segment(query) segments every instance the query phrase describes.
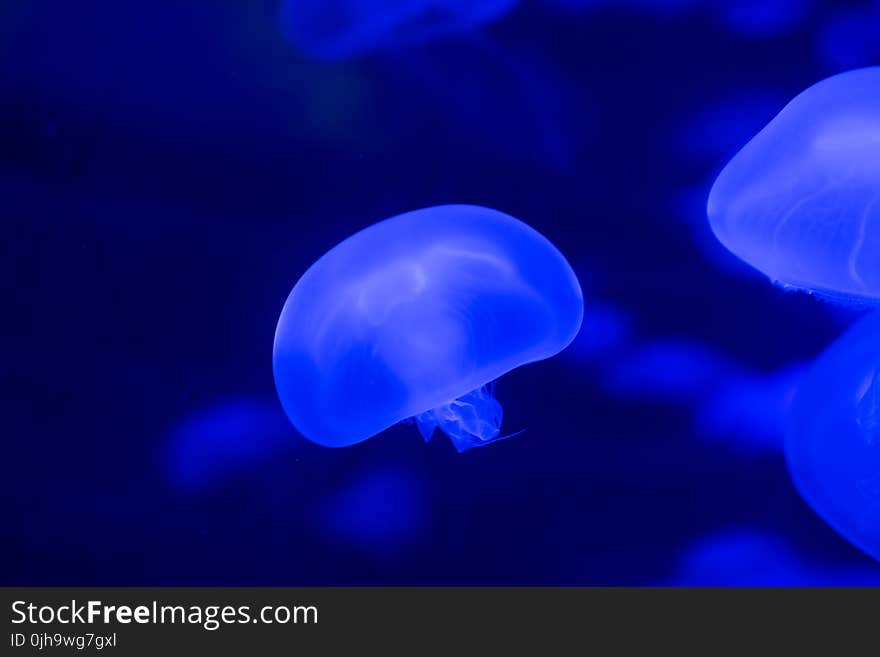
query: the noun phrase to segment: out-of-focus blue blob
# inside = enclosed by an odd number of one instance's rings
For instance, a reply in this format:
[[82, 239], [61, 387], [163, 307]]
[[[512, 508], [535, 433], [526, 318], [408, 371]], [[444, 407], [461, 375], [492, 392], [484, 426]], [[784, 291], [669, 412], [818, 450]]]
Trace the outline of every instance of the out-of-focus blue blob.
[[321, 59], [342, 59], [357, 56], [380, 48], [415, 44], [457, 32], [471, 30], [502, 17], [513, 8], [518, 0], [282, 0], [279, 19], [283, 33], [293, 45], [310, 56]]
[[733, 90], [709, 99], [681, 122], [674, 132], [673, 147], [684, 156], [699, 163], [715, 164], [720, 159], [729, 160], [745, 142], [766, 124], [767, 118], [778, 112], [785, 104], [785, 98], [779, 90], [763, 87]]
[[739, 451], [754, 452], [782, 452], [788, 417], [796, 390], [807, 369], [805, 364], [799, 363], [768, 374], [752, 373], [736, 376], [713, 389], [701, 403], [696, 415], [695, 424], [699, 434], [709, 440], [724, 443]]
[[699, 5], [700, 0], [623, 0], [621, 4], [629, 8], [657, 13], [680, 13], [693, 8]]
[[664, 339], [646, 343], [621, 356], [607, 374], [605, 380], [609, 392], [623, 398], [678, 403], [692, 403], [703, 396], [712, 388], [738, 370], [711, 346], [695, 341], [680, 339]]
[[304, 436], [324, 446], [345, 446], [360, 442], [405, 419], [416, 418], [425, 433], [432, 422], [440, 426], [460, 451], [499, 439], [500, 410], [487, 385], [513, 368], [555, 355], [571, 342], [579, 330], [583, 313], [583, 297], [575, 274], [561, 253], [536, 230], [501, 212], [475, 206], [453, 205], [429, 208], [400, 215], [364, 229], [327, 252], [300, 278], [286, 301], [277, 326], [274, 348], [275, 380], [280, 399], [291, 421]]
[[772, 37], [781, 35], [792, 31], [801, 25], [807, 17], [812, 4], [811, 0], [714, 0], [715, 8], [719, 22], [732, 33], [750, 37]]
[[757, 528], [736, 528], [719, 532], [697, 540], [687, 550], [680, 561], [678, 573], [671, 583], [682, 586], [750, 586], [795, 585], [801, 583], [800, 560], [792, 549], [781, 539]]
[[811, 507], [849, 541], [880, 560], [880, 313], [872, 313], [860, 321], [832, 345], [817, 361], [797, 393], [785, 445], [790, 472], [798, 490]]
[[874, 301], [880, 297], [880, 150], [880, 66], [852, 71], [824, 80], [797, 96], [729, 162], [716, 180], [708, 200], [708, 216], [715, 235], [729, 250], [783, 286], [807, 290], [843, 301]]
[[551, 9], [573, 12], [584, 12], [595, 9], [607, 7], [611, 2], [611, 0], [543, 0], [543, 6], [547, 7]]
[[629, 343], [634, 333], [633, 318], [622, 308], [609, 303], [591, 302], [586, 305], [581, 330], [566, 352], [568, 357], [581, 361], [605, 361], [615, 358], [623, 347]]
[[241, 397], [226, 400], [197, 411], [185, 417], [172, 428], [165, 442], [162, 463], [165, 476], [171, 485], [185, 489], [204, 489], [220, 482], [225, 478], [254, 466], [277, 454], [293, 444], [294, 435], [283, 413], [272, 399]]
[[880, 3], [871, 6], [841, 9], [825, 18], [819, 27], [816, 42], [816, 48], [819, 56], [829, 72], [838, 72], [880, 63], [880, 40], [876, 37], [880, 31]]
[[360, 548], [370, 552], [385, 554], [399, 551], [418, 539], [425, 526], [425, 517], [428, 512], [423, 488], [416, 476], [408, 470], [400, 467], [387, 467], [374, 471], [363, 472], [344, 484], [334, 493], [320, 502], [314, 512], [316, 522], [322, 534], [335, 542], [340, 542]]
[[596, 10], [621, 11], [646, 14], [654, 16], [672, 16], [682, 13], [699, 5], [702, 0], [542, 0], [553, 9], [581, 12]]
[[785, 540], [769, 531], [755, 527], [741, 527], [723, 530], [697, 540], [687, 550], [680, 561], [678, 571], [667, 584], [681, 586], [875, 586], [880, 582], [880, 570], [869, 565], [843, 564], [821, 565], [806, 559]]

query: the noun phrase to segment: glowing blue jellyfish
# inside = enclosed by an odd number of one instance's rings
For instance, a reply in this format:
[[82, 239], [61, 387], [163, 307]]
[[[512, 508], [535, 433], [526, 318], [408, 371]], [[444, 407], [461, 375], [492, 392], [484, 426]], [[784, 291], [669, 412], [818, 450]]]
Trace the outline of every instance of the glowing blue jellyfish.
[[578, 281], [568, 262], [546, 238], [515, 218], [487, 208], [460, 205], [429, 208], [400, 215], [366, 228], [330, 250], [302, 275], [287, 299], [278, 322], [274, 346], [274, 371], [278, 393], [289, 418], [301, 433], [314, 442], [329, 446], [345, 446], [360, 442], [403, 420], [413, 417], [426, 440], [437, 426], [448, 434], [459, 451], [499, 439], [502, 411], [492, 394], [491, 382], [520, 365], [548, 358], [565, 348], [579, 331], [584, 304]]
[[[696, 166], [707, 169], [714, 168], [716, 162], [729, 159], [765, 122], [767, 117], [778, 111], [784, 104], [784, 97], [774, 89], [754, 87], [746, 89], [738, 89], [710, 99], [682, 122], [673, 133], [670, 146], [684, 159]], [[712, 264], [729, 274], [753, 276], [757, 273], [722, 246], [714, 236], [706, 220], [706, 195], [713, 181], [703, 179], [698, 183], [679, 190], [670, 197], [670, 209], [676, 218], [685, 223], [700, 253]]]
[[819, 515], [851, 542], [880, 560], [880, 314], [874, 313], [864, 318], [828, 349], [818, 360], [797, 393], [785, 446], [790, 472], [800, 493]]
[[714, 234], [730, 251], [784, 286], [807, 290], [844, 300], [875, 300], [880, 298], [880, 101], [880, 66], [848, 72], [822, 81], [796, 97], [730, 161], [718, 177], [709, 195], [708, 214]]
[[294, 45], [311, 56], [322, 59], [340, 59], [355, 56], [385, 46], [397, 46], [418, 43], [450, 33], [472, 29], [501, 17], [512, 9], [518, 0], [283, 0], [280, 11], [280, 21], [283, 32]]

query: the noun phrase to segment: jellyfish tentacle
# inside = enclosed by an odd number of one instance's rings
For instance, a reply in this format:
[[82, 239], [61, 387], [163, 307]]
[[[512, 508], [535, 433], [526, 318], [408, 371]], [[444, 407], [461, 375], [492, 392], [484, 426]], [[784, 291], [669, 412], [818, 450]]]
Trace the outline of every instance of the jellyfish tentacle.
[[437, 427], [449, 437], [456, 449], [460, 452], [476, 447], [485, 445], [518, 434], [500, 435], [500, 428], [503, 416], [503, 409], [494, 395], [494, 383], [489, 383], [448, 403], [415, 416], [415, 421], [423, 437], [428, 441]]

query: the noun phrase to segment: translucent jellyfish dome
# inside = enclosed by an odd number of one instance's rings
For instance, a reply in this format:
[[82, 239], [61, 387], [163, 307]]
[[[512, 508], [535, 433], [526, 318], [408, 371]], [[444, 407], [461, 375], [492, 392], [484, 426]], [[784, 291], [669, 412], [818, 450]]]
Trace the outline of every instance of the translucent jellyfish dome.
[[424, 209], [393, 217], [362, 230], [327, 252], [297, 282], [284, 305], [276, 330], [273, 359], [276, 387], [287, 415], [301, 433], [314, 442], [329, 446], [347, 446], [364, 440], [401, 421], [413, 418], [427, 440], [437, 426], [448, 434], [459, 451], [497, 440], [503, 411], [492, 393], [492, 382], [515, 367], [548, 358], [565, 348], [578, 332], [583, 316], [583, 296], [577, 279], [567, 260], [547, 239], [527, 225], [501, 212], [476, 206], [452, 205]]
[[875, 301], [880, 298], [880, 112], [880, 66], [843, 73], [820, 82], [796, 97], [728, 163], [715, 182], [708, 199], [708, 214], [712, 230], [725, 247], [781, 285], [803, 289], [842, 300]]
[[801, 495], [820, 516], [848, 540], [875, 558], [880, 559], [880, 313], [875, 312], [862, 319], [821, 356], [798, 391], [786, 440], [786, 454], [791, 475]]

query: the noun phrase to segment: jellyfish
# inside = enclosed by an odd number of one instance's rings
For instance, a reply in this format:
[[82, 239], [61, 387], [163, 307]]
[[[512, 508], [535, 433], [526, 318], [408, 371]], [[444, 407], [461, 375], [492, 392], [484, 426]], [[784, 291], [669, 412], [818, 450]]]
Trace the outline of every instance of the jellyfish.
[[422, 209], [393, 217], [364, 229], [327, 252], [303, 274], [286, 300], [276, 330], [273, 359], [276, 386], [282, 405], [295, 427], [309, 440], [330, 447], [356, 444], [404, 420], [414, 421], [427, 441], [437, 427], [448, 435], [459, 452], [500, 439], [502, 408], [493, 394], [493, 381], [516, 367], [553, 356], [567, 346], [579, 331], [583, 313], [583, 297], [576, 275], [562, 254], [542, 234], [504, 213], [476, 206], [452, 205]]
[[819, 515], [849, 541], [875, 558], [880, 559], [880, 313], [874, 312], [859, 321], [820, 356], [796, 394], [785, 446], [790, 473], [800, 494]]
[[[776, 112], [784, 103], [779, 93], [773, 88], [755, 87], [746, 89], [738, 89], [710, 99], [677, 126], [672, 135], [670, 146], [682, 159], [707, 171], [720, 159], [728, 159], [734, 155], [744, 141], [763, 125], [766, 116]], [[676, 218], [686, 224], [696, 247], [708, 261], [726, 273], [745, 276], [755, 276], [755, 271], [724, 248], [713, 235], [706, 219], [706, 196], [713, 182], [701, 172], [698, 180], [672, 194], [669, 200], [670, 210]]]
[[713, 232], [727, 249], [784, 287], [804, 290], [846, 303], [875, 303], [880, 295], [880, 131], [880, 66], [842, 73], [814, 85], [796, 97], [730, 161], [715, 181], [709, 196], [707, 210]]
[[422, 42], [450, 33], [472, 29], [500, 18], [512, 9], [518, 0], [284, 0], [281, 5], [279, 18], [282, 30], [292, 44], [312, 57], [319, 59], [343, 59], [359, 55], [385, 46], [405, 45]]

